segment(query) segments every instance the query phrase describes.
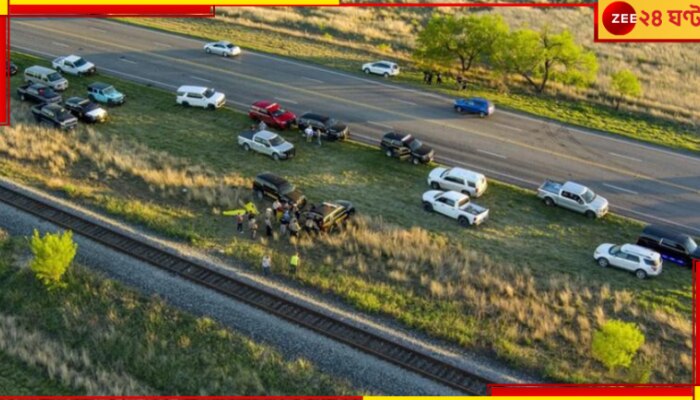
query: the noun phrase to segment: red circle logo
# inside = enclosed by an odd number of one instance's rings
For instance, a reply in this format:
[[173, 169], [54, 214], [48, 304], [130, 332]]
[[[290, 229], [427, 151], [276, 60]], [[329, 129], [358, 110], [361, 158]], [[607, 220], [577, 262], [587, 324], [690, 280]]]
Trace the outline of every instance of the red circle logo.
[[602, 16], [602, 21], [607, 31], [615, 35], [626, 35], [634, 29], [637, 21], [637, 17], [635, 9], [628, 3], [621, 1], [617, 1], [608, 5], [605, 9]]

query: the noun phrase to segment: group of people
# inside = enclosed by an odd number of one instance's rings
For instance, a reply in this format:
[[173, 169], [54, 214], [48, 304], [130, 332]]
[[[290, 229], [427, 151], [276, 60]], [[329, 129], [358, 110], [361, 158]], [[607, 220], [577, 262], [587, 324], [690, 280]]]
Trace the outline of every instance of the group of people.
[[[289, 263], [289, 272], [291, 275], [295, 275], [300, 264], [300, 256], [298, 251], [295, 251], [290, 258]], [[272, 258], [269, 253], [268, 253], [263, 256], [261, 264], [263, 275], [268, 276], [271, 274], [272, 266]]]
[[440, 72], [430, 71], [423, 71], [424, 75], [423, 82], [429, 85], [433, 85], [432, 84], [434, 76], [436, 80], [436, 84], [440, 85], [441, 84], [443, 83], [442, 76]]
[[315, 129], [311, 126], [307, 126], [304, 131], [304, 135], [305, 137], [307, 142], [312, 142], [314, 137], [316, 137], [318, 146], [321, 146], [322, 142], [321, 141], [321, 133], [320, 131]]
[[[276, 200], [273, 204], [272, 208], [267, 208], [264, 215], [265, 235], [268, 239], [274, 237], [274, 225], [279, 222], [279, 231], [281, 238], [287, 235], [297, 237], [302, 228], [299, 222], [301, 213], [297, 206]], [[257, 238], [259, 226], [256, 214], [250, 211], [236, 215], [237, 231], [240, 235], [244, 233], [244, 227], [247, 219], [247, 226], [253, 240]]]

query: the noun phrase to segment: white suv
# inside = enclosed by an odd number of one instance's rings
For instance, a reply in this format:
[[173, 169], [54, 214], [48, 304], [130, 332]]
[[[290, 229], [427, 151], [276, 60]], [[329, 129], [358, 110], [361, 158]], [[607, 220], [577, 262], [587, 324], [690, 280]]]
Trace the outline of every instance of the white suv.
[[633, 272], [639, 279], [643, 279], [649, 276], [656, 276], [660, 274], [662, 270], [662, 262], [660, 254], [652, 250], [637, 245], [627, 244], [622, 245], [606, 244], [602, 244], [594, 251], [594, 258], [600, 267], [604, 267], [613, 266]]
[[397, 76], [400, 71], [399, 66], [395, 63], [387, 61], [377, 61], [379, 62], [367, 63], [362, 66], [363, 72], [367, 74], [373, 73], [371, 74], [381, 75], [385, 77], [393, 76]]
[[467, 194], [472, 197], [479, 197], [487, 190], [487, 181], [484, 175], [473, 171], [457, 167], [449, 168], [439, 167], [432, 170], [429, 175], [427, 181], [431, 188], [438, 190], [451, 190]]
[[181, 105], [199, 107], [210, 109], [214, 109], [222, 107], [226, 102], [225, 94], [217, 92], [212, 88], [197, 86], [181, 86], [177, 91], [176, 102]]

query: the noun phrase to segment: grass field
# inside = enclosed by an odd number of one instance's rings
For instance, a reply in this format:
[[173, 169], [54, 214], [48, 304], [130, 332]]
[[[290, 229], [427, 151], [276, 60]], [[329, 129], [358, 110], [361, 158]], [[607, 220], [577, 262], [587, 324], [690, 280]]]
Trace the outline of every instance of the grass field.
[[[320, 374], [306, 359], [285, 360], [274, 350], [233, 332], [208, 318], [194, 316], [175, 310], [156, 297], [147, 298], [110, 280], [99, 277], [75, 264], [67, 275], [68, 289], [47, 293], [22, 262], [1, 262], [0, 267], [0, 393], [4, 395], [57, 395], [61, 394], [116, 395], [168, 394], [173, 395], [293, 395], [340, 395], [353, 393], [345, 382]], [[27, 250], [23, 238], [0, 239], [0, 260], [23, 258]]]
[[[477, 229], [462, 229], [452, 221], [421, 211], [420, 198], [429, 168], [399, 163], [366, 146], [352, 143], [326, 143], [321, 147], [301, 142], [296, 131], [284, 135], [298, 146], [298, 157], [289, 162], [275, 162], [260, 155], [247, 154], [236, 146], [235, 132], [250, 125], [245, 116], [227, 109], [211, 112], [177, 107], [171, 94], [102, 76], [135, 99], [122, 107], [111, 109], [113, 119], [107, 124], [70, 133], [41, 129], [26, 121], [27, 107], [14, 102], [13, 128], [6, 128], [0, 140], [0, 173], [57, 192], [82, 203], [168, 235], [183, 238], [202, 248], [222, 251], [256, 269], [264, 252], [272, 252], [276, 274], [337, 296], [360, 309], [389, 316], [409, 326], [554, 379], [570, 381], [636, 381], [647, 369], [653, 382], [682, 382], [690, 379], [691, 319], [691, 272], [669, 264], [660, 278], [641, 282], [629, 274], [613, 270], [600, 271], [590, 258], [600, 241], [633, 242], [642, 224], [612, 215], [595, 222], [564, 210], [547, 208], [530, 192], [494, 181], [478, 203], [492, 208], [490, 221]], [[249, 197], [251, 177], [265, 169], [289, 177], [313, 202], [338, 199], [352, 200], [361, 216], [342, 234], [295, 241], [280, 238], [251, 240], [248, 235], [236, 235], [233, 220], [220, 216], [220, 212]], [[637, 322], [645, 332], [646, 342], [632, 370], [607, 371], [591, 358], [589, 348], [592, 331], [609, 318]], [[288, 276], [283, 267], [295, 248], [301, 249], [303, 267], [295, 277]], [[13, 55], [20, 66], [37, 62], [22, 55]], [[71, 78], [71, 92], [85, 86], [82, 79]]]
[[[593, 89], [579, 90], [554, 84], [546, 95], [535, 96], [523, 85], [505, 85], [501, 76], [483, 69], [475, 69], [468, 77], [472, 84], [468, 93], [454, 91], [454, 82], [449, 82], [442, 89], [432, 88], [453, 96], [482, 96], [493, 100], [499, 107], [517, 110], [572, 124], [617, 134], [669, 147], [694, 151], [700, 151], [700, 132], [697, 127], [700, 115], [696, 105], [699, 98], [694, 88], [697, 81], [697, 52], [687, 51], [688, 47], [674, 44], [642, 44], [635, 46], [620, 44], [592, 44], [591, 9], [545, 11], [526, 8], [512, 9], [500, 7], [486, 12], [501, 13], [513, 27], [522, 26], [539, 27], [546, 22], [558, 29], [568, 27], [581, 43], [597, 52], [601, 66], [598, 81]], [[208, 40], [228, 39], [247, 49], [286, 56], [358, 74], [362, 64], [373, 59], [391, 58], [402, 63], [402, 75], [396, 80], [413, 85], [420, 85], [422, 74], [419, 69], [411, 66], [410, 52], [416, 30], [432, 15], [432, 9], [419, 7], [406, 9], [336, 8], [220, 8], [217, 19], [126, 19], [127, 22]], [[640, 76], [644, 89], [644, 97], [624, 104], [622, 112], [616, 112], [610, 103], [605, 101], [610, 74], [623, 67], [630, 68]], [[457, 12], [452, 8], [434, 11], [440, 13]]]

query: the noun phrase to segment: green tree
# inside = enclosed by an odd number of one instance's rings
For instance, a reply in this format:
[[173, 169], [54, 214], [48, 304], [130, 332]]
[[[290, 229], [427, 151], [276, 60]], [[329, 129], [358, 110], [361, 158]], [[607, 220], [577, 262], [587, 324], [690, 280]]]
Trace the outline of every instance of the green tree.
[[592, 343], [592, 353], [593, 357], [601, 362], [611, 370], [620, 366], [629, 367], [634, 356], [645, 341], [644, 335], [635, 324], [616, 320], [612, 320], [605, 323], [600, 330], [594, 332]]
[[636, 75], [630, 70], [625, 69], [613, 73], [611, 77], [611, 89], [613, 97], [613, 102], [615, 105], [615, 110], [618, 110], [622, 100], [626, 97], [639, 97], [642, 93], [642, 87]]
[[506, 72], [519, 74], [528, 82], [537, 93], [543, 93], [550, 78], [564, 83], [582, 86], [590, 84], [595, 78], [598, 68], [597, 60], [594, 53], [586, 50], [575, 42], [569, 30], [558, 34], [552, 34], [547, 27], [539, 32], [527, 29], [511, 32], [494, 53], [493, 62], [497, 67]]
[[417, 40], [417, 48], [413, 56], [421, 65], [438, 65], [450, 69], [455, 61], [459, 61], [459, 68], [462, 73], [466, 72], [477, 62], [487, 60], [492, 54], [497, 42], [506, 36], [509, 30], [508, 26], [503, 20], [501, 16], [495, 15], [476, 16], [471, 15], [462, 17], [446, 16], [434, 16], [419, 34]]
[[62, 278], [75, 257], [77, 250], [77, 244], [73, 241], [72, 232], [68, 231], [61, 233], [46, 233], [42, 238], [37, 230], [34, 230], [30, 243], [30, 247], [34, 257], [29, 266], [36, 276], [47, 288], [52, 289], [60, 288], [65, 286]]

